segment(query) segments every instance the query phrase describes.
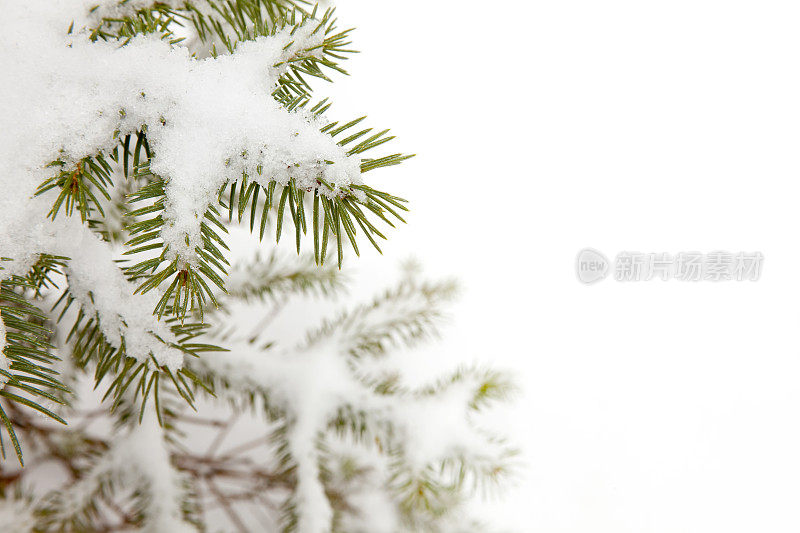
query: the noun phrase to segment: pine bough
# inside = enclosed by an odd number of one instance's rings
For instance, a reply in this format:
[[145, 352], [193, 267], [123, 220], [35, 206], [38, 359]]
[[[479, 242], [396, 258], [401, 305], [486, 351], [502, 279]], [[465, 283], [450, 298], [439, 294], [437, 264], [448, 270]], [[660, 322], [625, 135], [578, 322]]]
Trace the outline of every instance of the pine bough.
[[[452, 530], [463, 516], [454, 511], [469, 487], [504, 477], [514, 452], [503, 441], [480, 431], [474, 420], [486, 405], [505, 396], [512, 387], [502, 373], [476, 368], [463, 369], [428, 387], [409, 387], [389, 363], [388, 352], [432, 335], [451, 285], [422, 283], [411, 275], [367, 304], [344, 311], [291, 342], [282, 339], [273, 318], [298, 298], [336, 296], [344, 285], [339, 269], [347, 247], [358, 253], [361, 238], [377, 248], [385, 227], [402, 220], [405, 200], [365, 184], [364, 173], [401, 162], [410, 156], [396, 153], [372, 155], [393, 136], [361, 126], [363, 119], [330, 121], [329, 102], [312, 98], [312, 79], [328, 81], [349, 55], [349, 30], [338, 31], [333, 14], [293, 0], [108, 1], [100, 4], [0, 1], [0, 85], [4, 101], [0, 111], [0, 388], [0, 449], [12, 448], [19, 461], [60, 466], [67, 478], [51, 491], [36, 490], [29, 471], [0, 461], [0, 531], [205, 530], [207, 510], [217, 505], [234, 531], [260, 527], [306, 532], [345, 531]], [[260, 239], [292, 233], [299, 258], [290, 262], [273, 253], [252, 262], [230, 264], [226, 234], [232, 225], [243, 225]], [[218, 450], [235, 414], [259, 418], [265, 435], [222, 453]], [[206, 453], [197, 453], [190, 427], [205, 425], [219, 432]], [[269, 526], [254, 526], [237, 505], [242, 502], [257, 507]], [[240, 317], [268, 309], [263, 322], [245, 335]], [[195, 415], [198, 405], [218, 418]]]

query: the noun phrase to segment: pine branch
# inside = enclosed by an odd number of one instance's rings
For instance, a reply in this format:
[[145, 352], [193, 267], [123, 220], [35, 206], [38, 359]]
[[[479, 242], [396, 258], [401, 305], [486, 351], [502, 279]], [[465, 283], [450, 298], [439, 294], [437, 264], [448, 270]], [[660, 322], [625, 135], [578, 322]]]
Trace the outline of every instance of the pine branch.
[[[35, 503], [35, 530], [96, 531], [128, 530], [175, 531], [207, 528], [205, 500], [211, 499], [240, 531], [250, 528], [236, 502], [263, 504], [265, 493], [274, 498], [273, 517], [288, 531], [370, 529], [358, 492], [379, 491], [403, 518], [397, 530], [434, 531], [458, 522], [451, 512], [474, 487], [490, 485], [506, 477], [513, 452], [504, 440], [483, 433], [473, 419], [513, 390], [505, 374], [477, 367], [460, 369], [425, 388], [409, 387], [385, 355], [436, 335], [454, 284], [426, 283], [410, 277], [371, 301], [344, 311], [311, 330], [301, 343], [264, 344], [260, 332], [245, 337], [235, 308], [267, 304], [277, 314], [292, 297], [313, 294], [329, 298], [341, 291], [343, 277], [328, 256], [334, 253], [340, 269], [347, 246], [357, 254], [365, 236], [378, 251], [384, 224], [403, 222], [406, 200], [365, 184], [363, 173], [404, 162], [410, 155], [380, 152], [393, 137], [389, 131], [364, 127], [364, 117], [332, 123], [324, 115], [331, 105], [327, 99], [312, 103], [313, 79], [329, 81], [351, 53], [350, 30], [337, 29], [333, 10], [321, 11], [298, 0], [195, 0], [160, 2], [109, 0], [71, 26], [65, 47], [15, 4], [9, 4], [13, 36], [36, 36], [53, 56], [69, 66], [65, 73], [32, 67], [29, 78], [56, 90], [35, 106], [53, 106], [54, 128], [17, 121], [21, 139], [42, 139], [35, 150], [22, 145], [19, 158], [6, 149], [12, 183], [4, 208], [12, 214], [0, 228], [3, 252], [16, 267], [0, 273], [0, 422], [19, 456], [59, 465], [67, 474], [65, 483]], [[229, 269], [224, 213], [230, 223], [248, 224], [251, 232], [293, 238], [299, 255], [304, 237], [313, 240], [313, 251], [291, 265], [274, 255]], [[219, 446], [233, 423], [203, 420], [190, 413], [202, 400], [225, 412], [263, 417], [270, 440], [258, 435], [262, 463], [242, 461], [241, 454], [255, 445]], [[73, 398], [63, 381], [82, 393], [84, 382], [104, 389], [99, 418], [80, 415], [80, 392]], [[192, 453], [193, 435], [181, 427], [188, 420], [222, 429], [205, 454]], [[29, 478], [0, 464], [0, 502]], [[40, 63], [21, 45], [9, 64], [13, 73], [27, 72], [25, 62]], [[107, 436], [86, 428], [96, 420], [110, 422]], [[78, 422], [69, 428], [30, 416], [36, 412], [63, 424], [66, 418]], [[56, 362], [53, 344], [62, 348], [63, 361]], [[37, 306], [55, 300], [49, 315]], [[32, 1], [36, 16], [49, 8]], [[123, 242], [120, 262], [113, 241]]]
[[[150, 173], [148, 164], [144, 163], [136, 167], [136, 178], [145, 178], [146, 184], [129, 197], [130, 203], [148, 202], [147, 204], [129, 213], [130, 219], [135, 221], [126, 228], [131, 238], [126, 244], [130, 248], [124, 255], [137, 254], [160, 250], [159, 255], [147, 254], [147, 258], [125, 269], [126, 275], [132, 280], [144, 279], [135, 292], [144, 294], [169, 282], [154, 311], [159, 318], [168, 313], [183, 320], [189, 312], [197, 310], [202, 321], [204, 305], [208, 299], [214, 306], [218, 304], [212, 284], [222, 291], [226, 290], [222, 276], [226, 275], [226, 266], [229, 265], [220, 248], [227, 250], [227, 246], [217, 230], [228, 232], [218, 219], [219, 213], [213, 205], [209, 207], [201, 224], [201, 245], [195, 248], [197, 263], [192, 265], [179, 257], [169, 258], [169, 245], [164, 243], [162, 232], [166, 219], [164, 211], [167, 198], [164, 179]], [[147, 215], [156, 215], [145, 219], [137, 219]], [[185, 244], [191, 245], [187, 235]]]
[[[135, 35], [157, 33], [172, 45], [182, 42], [184, 38], [175, 38], [170, 25], [179, 24], [178, 20], [182, 18], [180, 12], [175, 10], [166, 4], [155, 1], [153, 5], [137, 9], [126, 16], [120, 17], [103, 17], [95, 27], [90, 29], [90, 39], [94, 41], [101, 39], [105, 41], [117, 39], [122, 41], [122, 45], [127, 44]], [[96, 6], [91, 12], [97, 11], [100, 6]], [[122, 0], [121, 5], [127, 2]], [[71, 26], [69, 33], [73, 30]]]
[[306, 254], [290, 261], [274, 251], [267, 258], [257, 258], [252, 261], [235, 265], [229, 274], [228, 293], [231, 298], [247, 302], [269, 300], [273, 302], [283, 301], [293, 296], [309, 294], [330, 297], [341, 292], [345, 288], [346, 276], [335, 268], [315, 266], [314, 257]]
[[[328, 79], [327, 71], [345, 72], [339, 64], [351, 51], [348, 31], [337, 31], [332, 9], [318, 16], [316, 7], [308, 12], [292, 1], [237, 0], [229, 1], [188, 2], [181, 5], [157, 3], [137, 8], [122, 2], [112, 10], [115, 16], [103, 16], [104, 7], [97, 10], [98, 25], [91, 29], [91, 39], [118, 40], [125, 49], [137, 34], [158, 33], [173, 47], [177, 42], [170, 30], [175, 24], [190, 24], [207, 45], [214, 39], [224, 43], [230, 55], [246, 54], [261, 39], [270, 39], [279, 49], [268, 70], [268, 79], [275, 81], [274, 97], [285, 107], [293, 122], [319, 125], [320, 134], [330, 136], [330, 154], [320, 156], [318, 150], [285, 165], [251, 164], [247, 149], [225, 161], [225, 168], [242, 168], [234, 180], [228, 177], [220, 192], [220, 203], [241, 221], [244, 211], [249, 211], [251, 231], [255, 229], [257, 218], [260, 214], [259, 235], [263, 238], [273, 202], [277, 213], [275, 229], [276, 241], [281, 238], [285, 213], [289, 214], [294, 226], [295, 242], [299, 252], [302, 236], [312, 231], [316, 262], [325, 263], [329, 242], [335, 243], [337, 263], [340, 267], [348, 244], [359, 255], [358, 234], [362, 233], [379, 252], [378, 240], [386, 238], [376, 224], [377, 218], [393, 227], [392, 218], [403, 221], [401, 212], [407, 209], [402, 198], [363, 185], [357, 173], [399, 163], [411, 156], [398, 154], [366, 159], [364, 154], [392, 139], [387, 130], [358, 129], [363, 117], [343, 124], [323, 122], [321, 115], [330, 105], [324, 100], [307, 110], [311, 89], [308, 78]], [[155, 176], [148, 169], [156, 154], [151, 149], [148, 136], [161, 131], [168, 119], [162, 116], [157, 123], [138, 123], [130, 109], [120, 108], [117, 135], [121, 142], [110, 155], [108, 160], [122, 166], [124, 176], [129, 178], [131, 154], [135, 180], [142, 179], [147, 183], [131, 195], [129, 202], [149, 202], [130, 213], [132, 223], [121, 230], [130, 234], [128, 254], [145, 253], [145, 257], [126, 269], [128, 276], [140, 280], [140, 293], [158, 289], [164, 291], [154, 311], [157, 316], [184, 317], [195, 310], [201, 317], [206, 304], [217, 305], [214, 293], [225, 289], [226, 260], [223, 253], [225, 244], [214, 226], [224, 231], [214, 205], [205, 205], [204, 217], [189, 225], [185, 218], [197, 213], [174, 213], [166, 208], [179, 203], [170, 198], [170, 183], [177, 179], [175, 175]], [[59, 187], [51, 214], [54, 218], [63, 204], [68, 216], [76, 205], [85, 223], [94, 210], [102, 219], [105, 214], [98, 197], [109, 199], [111, 166], [102, 153], [80, 159], [73, 170], [64, 160], [54, 164], [68, 167], [40, 186], [39, 195]], [[131, 149], [133, 142], [130, 126], [137, 127], [135, 148]], [[229, 186], [228, 205], [221, 199]], [[183, 175], [179, 191], [189, 185]], [[138, 217], [151, 214], [156, 216], [132, 222]], [[147, 101], [147, 91], [141, 90], [141, 99]], [[95, 220], [89, 226], [100, 228]]]
[[54, 176], [43, 182], [36, 191], [37, 196], [43, 194], [55, 188], [59, 193], [48, 216], [54, 220], [63, 205], [66, 216], [71, 216], [74, 209], [78, 209], [82, 222], [86, 222], [92, 210], [96, 209], [101, 216], [105, 216], [102, 206], [95, 193], [101, 194], [107, 200], [111, 200], [107, 189], [113, 185], [110, 176], [112, 171], [111, 167], [101, 153], [94, 157], [87, 157], [70, 166], [62, 161], [53, 162], [49, 166], [58, 167], [62, 169]]
[[[0, 281], [0, 330], [5, 333], [0, 340], [6, 341], [0, 356], [0, 398], [25, 406], [62, 423], [67, 424], [59, 415], [52, 411], [48, 404], [64, 404], [58, 392], [68, 392], [68, 388], [60, 381], [58, 371], [53, 367], [58, 358], [52, 352], [53, 347], [50, 342], [52, 332], [46, 322], [46, 315], [31, 303], [31, 299], [49, 280], [50, 271], [60, 265], [63, 258], [43, 255], [33, 266], [26, 277], [14, 275]], [[20, 445], [7, 413], [0, 403], [0, 420], [10, 439], [20, 464], [24, 462]], [[0, 431], [0, 453], [6, 458], [5, 446]]]
[[[79, 304], [73, 324], [66, 338], [66, 342], [71, 343], [71, 355], [79, 368], [94, 368], [94, 383], [110, 382], [103, 399], [112, 399], [112, 412], [132, 392], [132, 402], [139, 404], [138, 411], [139, 420], [144, 415], [149, 399], [153, 398], [156, 414], [160, 422], [165, 410], [161, 403], [165, 389], [177, 392], [190, 406], [195, 402], [195, 389], [199, 387], [211, 392], [206, 383], [201, 380], [186, 366], [175, 369], [159, 361], [152, 351], [146, 359], [139, 354], [135, 357], [128, 353], [125, 334], [118, 341], [112, 344], [113, 339], [107, 339], [103, 330], [99, 313], [87, 310]], [[194, 342], [208, 326], [200, 323], [180, 323], [175, 319], [167, 321], [173, 339], [162, 338], [154, 332], [142, 332], [150, 337], [149, 344], [155, 346], [162, 345], [164, 350], [176, 350], [190, 357], [198, 357], [201, 353], [222, 350], [216, 345]], [[59, 311], [58, 320], [63, 319], [76, 299], [67, 288], [53, 306], [53, 311]]]
[[440, 305], [454, 298], [458, 286], [451, 280], [437, 283], [419, 283], [412, 278], [400, 282], [397, 286], [382, 293], [371, 302], [340, 314], [337, 318], [327, 321], [318, 329], [310, 332], [305, 343], [310, 346], [321, 340], [336, 335], [349, 354], [355, 357], [362, 357], [367, 355], [378, 356], [385, 354], [389, 349], [400, 345], [413, 346], [416, 342], [438, 335], [438, 326], [444, 316]]

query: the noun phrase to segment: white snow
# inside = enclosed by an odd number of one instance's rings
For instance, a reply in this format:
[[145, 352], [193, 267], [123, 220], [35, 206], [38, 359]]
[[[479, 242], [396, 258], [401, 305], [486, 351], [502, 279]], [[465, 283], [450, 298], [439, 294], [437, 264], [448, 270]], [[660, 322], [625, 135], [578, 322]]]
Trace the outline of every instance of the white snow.
[[33, 513], [33, 508], [31, 504], [24, 499], [9, 496], [4, 499], [0, 499], [0, 530], [4, 533], [28, 533], [34, 530], [36, 524], [36, 520]]
[[[153, 36], [137, 36], [124, 46], [119, 42], [90, 42], [84, 28], [99, 13], [118, 13], [141, 3], [104, 2], [94, 16], [87, 13], [88, 2], [0, 1], [0, 190], [0, 257], [9, 258], [2, 274], [23, 273], [41, 252], [70, 257], [66, 273], [70, 291], [87, 312], [98, 314], [106, 341], [119, 348], [124, 337], [127, 354], [143, 362], [151, 356], [174, 371], [184, 364], [183, 353], [163, 343], [175, 340], [169, 328], [151, 314], [159, 297], [155, 290], [138, 296], [115, 262], [115, 251], [75, 216], [46, 218], [57, 191], [33, 198], [38, 185], [53, 174], [45, 165], [57, 159], [69, 165], [100, 152], [109, 153], [122, 137], [145, 127], [153, 153], [151, 171], [167, 178], [165, 224], [161, 237], [169, 246], [169, 256], [193, 264], [195, 247], [200, 246], [200, 222], [223, 184], [246, 174], [262, 185], [294, 179], [301, 188], [316, 188], [321, 177], [335, 189], [320, 188], [328, 196], [360, 180], [360, 162], [319, 130], [321, 123], [304, 111], [288, 112], [269, 96], [286, 65], [275, 67], [297, 50], [318, 45], [322, 36], [307, 29], [244, 43], [231, 55], [200, 59]], [[356, 329], [291, 350], [260, 350], [243, 342], [233, 343], [231, 352], [210, 352], [192, 363], [227, 380], [239, 397], [249, 391], [265, 391], [286, 410], [290, 453], [297, 467], [296, 502], [301, 533], [330, 531], [333, 511], [320, 481], [318, 438], [341, 406], [352, 406], [396, 427], [411, 467], [419, 470], [455, 454], [467, 455], [485, 444], [468, 419], [469, 383], [448, 389], [442, 397], [405, 391], [393, 396], [378, 394], [360, 373], [348, 352], [361, 330]], [[117, 476], [124, 482], [144, 484], [150, 493], [147, 528], [153, 531], [181, 531], [189, 527], [181, 520], [179, 478], [170, 464], [162, 433], [149, 412], [144, 423], [120, 439], [69, 497], [89, 497], [102, 476]], [[430, 303], [421, 297], [363, 316], [362, 329], [391, 325], [392, 318], [416, 311]], [[362, 503], [383, 509], [388, 502], [363, 495]], [[72, 19], [76, 24], [73, 34], [66, 33]], [[0, 341], [6, 338], [0, 321]]]
[[[148, 316], [155, 306], [151, 298], [132, 296], [132, 286], [124, 280], [102, 243], [85, 235], [61, 213], [54, 222], [45, 219], [57, 191], [33, 199], [37, 187], [54, 172], [44, 166], [57, 159], [69, 165], [100, 152], [109, 153], [123, 136], [146, 126], [148, 141], [155, 153], [150, 170], [167, 178], [165, 222], [161, 238], [169, 245], [168, 260], [180, 255], [184, 263], [194, 264], [203, 214], [225, 181], [238, 179], [244, 174], [265, 185], [274, 180], [284, 184], [293, 177], [301, 187], [316, 189], [318, 176], [339, 188], [360, 180], [359, 159], [348, 156], [328, 135], [319, 132], [320, 123], [306, 112], [287, 112], [269, 95], [286, 65], [275, 67], [300, 49], [320, 44], [323, 31], [312, 34], [314, 25], [241, 44], [233, 55], [202, 59], [192, 58], [186, 48], [174, 47], [154, 36], [138, 36], [122, 47], [120, 42], [91, 42], [82, 27], [102, 13], [135, 8], [135, 1], [124, 7], [107, 1], [90, 17], [86, 2], [51, 2], [33, 0], [24, 3], [0, 1], [0, 95], [0, 188], [0, 256], [14, 259], [13, 266], [22, 273], [41, 252], [59, 253], [72, 258], [69, 268], [69, 283], [85, 305], [101, 314], [104, 333], [112, 344], [124, 332], [131, 355], [143, 361], [151, 351], [161, 363], [177, 369], [183, 356], [153, 340], [151, 332], [170, 338], [169, 332]], [[71, 21], [77, 21], [73, 34], [66, 34]], [[323, 186], [325, 195], [336, 194]], [[94, 303], [87, 296], [91, 289]]]
[[124, 470], [124, 475], [143, 486], [147, 492], [145, 531], [178, 533], [197, 531], [194, 527], [183, 521], [181, 509], [185, 497], [181, 488], [182, 479], [177, 471], [171, 464], [169, 452], [164, 441], [164, 434], [156, 419], [155, 413], [151, 409], [144, 417], [141, 424], [132, 426], [130, 434], [125, 438], [117, 439], [115, 447], [111, 452], [113, 463]]
[[467, 382], [454, 385], [435, 395], [419, 396], [410, 401], [396, 403], [392, 405], [394, 421], [402, 432], [406, 459], [411, 467], [420, 471], [433, 462], [455, 455], [480, 455], [488, 449], [485, 437], [478, 433], [470, 422], [468, 404], [475, 391], [473, 384]]
[[267, 391], [287, 410], [290, 427], [288, 439], [292, 456], [297, 466], [297, 483], [295, 500], [299, 517], [298, 530], [302, 533], [316, 533], [329, 530], [332, 514], [332, 510], [319, 480], [318, 455], [316, 444], [318, 434], [339, 406], [354, 400], [366, 400], [372, 393], [357, 380], [348, 369], [346, 360], [328, 345], [321, 345], [302, 352], [263, 352], [243, 343], [233, 346], [231, 352], [207, 353], [198, 363], [230, 382], [237, 396], [248, 390]]
[[84, 473], [78, 481], [69, 486], [69, 490], [57, 491], [50, 494], [51, 505], [59, 519], [66, 519], [93, 504], [102, 486], [111, 483], [121, 488], [139, 491], [143, 500], [145, 521], [141, 530], [156, 533], [168, 532], [173, 533], [195, 532], [195, 528], [183, 520], [181, 509], [185, 496], [181, 487], [183, 482], [180, 474], [171, 464], [169, 452], [164, 441], [164, 431], [159, 425], [154, 411], [150, 407], [146, 412], [141, 424], [135, 424], [113, 441], [111, 448], [95, 461], [90, 470]]
[[[301, 187], [317, 189], [319, 176], [338, 187], [360, 182], [360, 159], [346, 155], [346, 151], [319, 130], [321, 124], [306, 112], [288, 112], [269, 95], [286, 64], [274, 68], [300, 49], [320, 44], [323, 31], [312, 34], [313, 24], [290, 35], [288, 30], [241, 44], [233, 55], [201, 59], [192, 58], [186, 48], [171, 46], [154, 35], [134, 37], [125, 47], [119, 42], [90, 42], [85, 31], [66, 32], [70, 19], [82, 20], [75, 4], [64, 3], [59, 10], [50, 2], [35, 0], [26, 3], [2, 2], [1, 65], [0, 93], [4, 94], [0, 117], [4, 127], [0, 135], [0, 179], [6, 191], [2, 202], [22, 208], [49, 172], [43, 166], [57, 159], [69, 164], [102, 151], [108, 153], [118, 142], [117, 138], [146, 127], [148, 140], [155, 154], [151, 166], [152, 171], [168, 178], [166, 220], [163, 238], [170, 246], [171, 258], [178, 254], [190, 263], [194, 260], [194, 249], [200, 242], [200, 220], [223, 183], [241, 178], [243, 172], [263, 184], [295, 178]], [[12, 219], [3, 208], [2, 223]], [[336, 194], [323, 186], [324, 194]]]
[[[0, 225], [0, 254], [13, 260], [4, 262], [4, 266], [29, 266], [31, 259], [31, 250], [50, 254], [70, 257], [66, 271], [71, 295], [77, 299], [88, 313], [97, 312], [101, 318], [100, 325], [107, 341], [118, 348], [124, 335], [127, 354], [141, 362], [146, 361], [151, 353], [159, 364], [165, 365], [174, 371], [182, 366], [184, 353], [158, 340], [156, 335], [168, 343], [176, 338], [165, 324], [157, 320], [153, 313], [158, 297], [154, 292], [134, 296], [135, 284], [128, 282], [115, 262], [112, 248], [81, 223], [78, 217], [66, 218], [62, 217], [53, 222], [40, 222], [30, 226], [17, 219], [7, 226]], [[29, 213], [43, 221], [49, 206], [41, 197], [28, 201]]]
[[368, 414], [373, 427], [379, 427], [383, 421], [391, 423], [396, 432], [394, 445], [401, 445], [407, 475], [419, 476], [429, 467], [451, 458], [462, 458], [468, 461], [491, 460], [491, 453], [498, 450], [475, 425], [470, 417], [469, 404], [481, 382], [470, 377], [445, 387], [435, 394], [407, 392], [394, 396], [381, 395], [361, 380], [340, 336], [294, 350], [258, 350], [253, 345], [242, 342], [229, 344], [231, 352], [211, 352], [190, 363], [214, 374], [228, 383], [232, 390], [231, 397], [238, 397], [245, 392], [267, 392], [272, 400], [287, 412], [289, 448], [297, 468], [297, 483], [295, 498], [298, 514], [299, 532], [318, 533], [330, 529], [331, 509], [319, 477], [317, 439], [341, 407], [351, 406]]

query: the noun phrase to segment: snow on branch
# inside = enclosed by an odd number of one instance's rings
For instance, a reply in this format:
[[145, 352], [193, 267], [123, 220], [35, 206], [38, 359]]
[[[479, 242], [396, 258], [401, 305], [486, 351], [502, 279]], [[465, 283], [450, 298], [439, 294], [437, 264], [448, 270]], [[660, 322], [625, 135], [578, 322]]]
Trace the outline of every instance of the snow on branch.
[[325, 295], [333, 295], [342, 291], [347, 277], [332, 266], [319, 266], [314, 264], [314, 258], [309, 255], [305, 255], [287, 260], [275, 252], [266, 257], [256, 256], [252, 261], [237, 263], [231, 270], [226, 288], [228, 293], [233, 297], [244, 301], [269, 299], [275, 301], [284, 299], [291, 295], [307, 293]]
[[[158, 365], [163, 365], [175, 372], [183, 366], [184, 352], [176, 347], [177, 339], [167, 324], [159, 321], [151, 313], [157, 299], [154, 295], [134, 295], [136, 286], [126, 279], [113, 257], [112, 249], [97, 235], [74, 219], [66, 219], [47, 225], [38, 224], [31, 227], [15, 224], [0, 228], [0, 241], [14, 244], [3, 248], [3, 256], [13, 261], [4, 264], [29, 267], [35, 255], [48, 254], [69, 258], [64, 272], [69, 290], [69, 298], [78, 302], [86, 315], [98, 317], [98, 324], [107, 342], [117, 349], [124, 347], [126, 354], [140, 362], [147, 362], [152, 356]], [[41, 199], [29, 202], [28, 207], [33, 209], [32, 215], [41, 214], [46, 205]]]
[[143, 531], [180, 533], [198, 531], [184, 520], [183, 503], [186, 499], [183, 486], [185, 481], [172, 464], [169, 451], [164, 441], [165, 436], [154, 412], [148, 410], [141, 423], [129, 427], [125, 434], [114, 440], [110, 449], [95, 459], [90, 469], [75, 483], [66, 490], [51, 493], [48, 498], [49, 512], [47, 518], [52, 524], [73, 523], [81, 530], [90, 526], [91, 519], [85, 519], [83, 515], [90, 515], [100, 499], [99, 495], [109, 492], [109, 487], [115, 487], [119, 490], [130, 491], [137, 496], [135, 511], [144, 517]]
[[391, 476], [387, 482], [409, 507], [408, 513], [419, 514], [449, 488], [466, 483], [477, 485], [487, 480], [494, 482], [508, 475], [508, 462], [515, 454], [504, 442], [482, 432], [473, 421], [477, 398], [488, 402], [501, 396], [487, 392], [500, 377], [498, 373], [485, 373], [475, 369], [465, 369], [430, 388], [418, 389], [396, 388], [389, 392], [359, 373], [350, 356], [335, 343], [319, 343], [301, 350], [259, 350], [252, 343], [231, 344], [231, 352], [208, 355], [191, 363], [199, 374], [212, 377], [218, 385], [218, 393], [235, 398], [245, 393], [261, 398], [270, 412], [280, 412], [286, 426], [279, 436], [285, 440], [288, 466], [294, 469], [297, 484], [290, 508], [298, 532], [329, 531], [331, 510], [320, 475], [321, 436], [333, 427], [356, 441], [385, 450]]
[[338, 339], [341, 349], [356, 357], [368, 355], [378, 356], [399, 345], [411, 345], [428, 337], [436, 336], [438, 327], [443, 320], [441, 304], [453, 299], [458, 289], [457, 285], [452, 279], [434, 283], [418, 284], [412, 277], [383, 292], [370, 302], [344, 312], [334, 319], [327, 321], [319, 328], [308, 335], [306, 343], [312, 345], [320, 339], [333, 335]]
[[35, 530], [37, 523], [34, 506], [29, 499], [13, 495], [9, 495], [4, 499], [0, 499], [0, 531], [7, 533], [28, 533]]
[[[257, 211], [263, 211], [260, 232], [262, 238], [273, 199], [278, 205], [277, 238], [280, 234], [284, 211], [291, 211], [299, 250], [301, 234], [313, 229], [317, 263], [323, 262], [329, 238], [336, 240], [340, 266], [345, 238], [358, 254], [357, 227], [378, 247], [374, 236], [385, 238], [366, 217], [375, 215], [391, 225], [384, 211], [401, 220], [404, 200], [365, 186], [360, 174], [374, 168], [396, 164], [408, 157], [397, 153], [378, 159], [364, 159], [362, 153], [391, 139], [386, 130], [373, 134], [371, 128], [354, 131], [361, 118], [341, 125], [321, 117], [329, 105], [321, 102], [307, 110], [310, 88], [300, 74], [326, 78], [321, 67], [341, 70], [332, 58], [347, 52], [347, 31], [336, 33], [330, 10], [318, 20], [307, 14], [280, 24], [262, 22], [255, 11], [235, 42], [228, 41], [230, 54], [197, 59], [186, 47], [177, 46], [168, 25], [179, 17], [223, 32], [219, 16], [234, 25], [238, 19], [219, 6], [204, 15], [189, 3], [178, 5], [106, 2], [92, 13], [81, 11], [81, 3], [59, 5], [35, 0], [22, 7], [12, 2], [4, 12], [4, 20], [14, 21], [0, 37], [0, 46], [14, 51], [0, 56], [3, 79], [0, 83], [7, 104], [0, 111], [0, 121], [14, 126], [0, 133], [0, 169], [5, 195], [0, 201], [0, 223], [14, 223], [11, 214], [25, 212], [32, 196], [39, 195], [54, 203], [46, 216], [56, 219], [62, 207], [68, 216], [76, 206], [85, 223], [95, 211], [103, 216], [103, 198], [109, 201], [115, 166], [122, 166], [127, 179], [132, 158], [134, 176], [146, 183], [128, 201], [148, 201], [131, 214], [129, 253], [151, 252], [126, 272], [130, 278], [146, 278], [138, 288], [145, 293], [172, 281], [155, 308], [159, 317], [168, 310], [184, 319], [188, 309], [201, 309], [207, 297], [215, 303], [211, 284], [224, 289], [225, 244], [213, 227], [223, 229], [217, 215], [225, 188], [230, 185], [229, 211], [238, 202], [239, 221], [246, 207], [250, 207], [252, 231]], [[141, 16], [143, 20], [99, 18], [105, 24], [122, 26], [117, 33], [90, 29], [101, 13], [118, 9]], [[313, 196], [313, 213], [306, 214], [306, 194]], [[165, 18], [152, 19], [150, 8]]]
[[[240, 43], [235, 54], [200, 60], [190, 57], [185, 49], [174, 47], [153, 35], [136, 36], [123, 46], [118, 42], [92, 42], [82, 33], [58, 36], [43, 33], [40, 24], [28, 28], [20, 24], [15, 30], [34, 32], [40, 43], [7, 58], [6, 79], [15, 81], [10, 95], [20, 118], [20, 140], [11, 145], [27, 144], [29, 148], [11, 160], [18, 163], [12, 175], [22, 177], [23, 164], [41, 166], [55, 160], [73, 163], [98, 153], [112, 151], [119, 137], [145, 129], [153, 154], [149, 170], [167, 178], [165, 224], [161, 235], [169, 247], [168, 258], [178, 256], [190, 263], [195, 260], [195, 248], [201, 245], [200, 223], [208, 206], [216, 200], [220, 187], [228, 181], [236, 181], [244, 174], [266, 186], [272, 180], [284, 185], [293, 177], [301, 188], [319, 188], [321, 176], [335, 189], [322, 188], [323, 195], [335, 195], [339, 188], [360, 183], [360, 159], [350, 156], [328, 136], [319, 131], [322, 125], [306, 112], [289, 112], [268, 96], [297, 48], [314, 48], [320, 39], [310, 26], [293, 34], [287, 29], [271, 37]], [[26, 171], [29, 195], [40, 182]], [[35, 56], [49, 59], [36, 61]]]
[[496, 480], [508, 474], [507, 463], [514, 453], [505, 443], [483, 432], [474, 420], [481, 408], [506, 396], [513, 389], [504, 373], [476, 368], [463, 368], [426, 387], [409, 387], [401, 384], [383, 356], [388, 349], [433, 335], [442, 314], [440, 308], [455, 290], [452, 282], [422, 283], [410, 278], [379, 295], [371, 304], [359, 306], [320, 327], [295, 347], [268, 346], [260, 349], [261, 338], [226, 338], [230, 352], [209, 354], [188, 364], [199, 374], [213, 382], [219, 396], [234, 399], [246, 394], [282, 424], [277, 436], [285, 448], [286, 467], [294, 470], [297, 486], [288, 508], [297, 531], [329, 531], [332, 510], [319, 469], [325, 458], [326, 434], [333, 430], [334, 435], [380, 451], [390, 474], [385, 481], [406, 505], [408, 514], [418, 515], [441, 498], [449, 498], [447, 488]]

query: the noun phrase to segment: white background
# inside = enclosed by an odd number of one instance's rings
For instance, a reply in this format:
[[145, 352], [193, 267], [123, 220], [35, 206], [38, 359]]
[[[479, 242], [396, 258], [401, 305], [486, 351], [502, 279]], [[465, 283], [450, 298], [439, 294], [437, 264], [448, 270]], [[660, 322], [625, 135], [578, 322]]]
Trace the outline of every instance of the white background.
[[[505, 428], [526, 450], [520, 485], [486, 508], [492, 523], [525, 532], [800, 532], [800, 247], [800, 4], [795, 2], [623, 1], [402, 2], [339, 0], [338, 13], [342, 25], [357, 27], [355, 46], [364, 52], [348, 63], [351, 76], [321, 90], [336, 102], [329, 115], [344, 118], [369, 113], [371, 126], [391, 127], [400, 137], [393, 147], [419, 156], [399, 168], [367, 175], [376, 185], [412, 201], [409, 224], [392, 233], [383, 258], [368, 256], [357, 268], [373, 276], [413, 253], [432, 272], [458, 275], [467, 288], [444, 340], [429, 356], [446, 360], [482, 360], [514, 370], [522, 389]], [[573, 270], [576, 252], [587, 245], [605, 252], [760, 251], [766, 256], [761, 281], [716, 283], [645, 282], [625, 284], [608, 279], [591, 287], [580, 285]]]

